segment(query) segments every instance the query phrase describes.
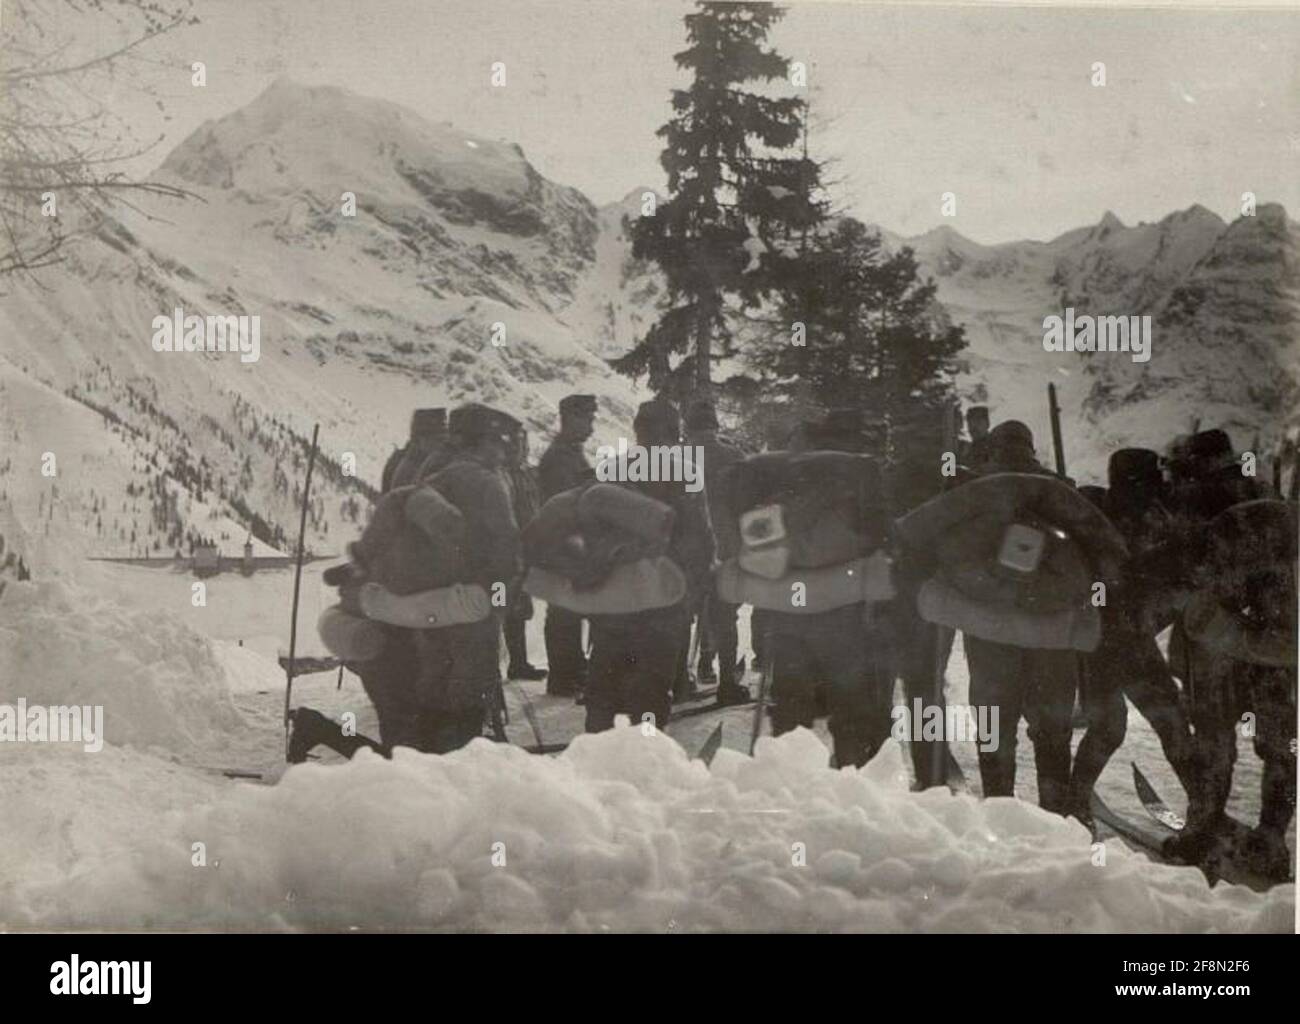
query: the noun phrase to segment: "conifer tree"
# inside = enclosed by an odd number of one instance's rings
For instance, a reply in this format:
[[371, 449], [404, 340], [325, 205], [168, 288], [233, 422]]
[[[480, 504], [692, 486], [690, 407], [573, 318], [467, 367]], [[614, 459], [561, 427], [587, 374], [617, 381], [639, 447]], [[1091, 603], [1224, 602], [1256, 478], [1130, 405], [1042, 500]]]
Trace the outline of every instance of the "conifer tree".
[[710, 386], [712, 364], [738, 354], [728, 320], [729, 309], [754, 307], [779, 287], [790, 257], [784, 243], [821, 220], [824, 211], [808, 198], [816, 193], [807, 180], [818, 171], [804, 156], [788, 154], [801, 140], [803, 101], [747, 89], [787, 77], [790, 62], [766, 45], [768, 31], [785, 13], [770, 3], [698, 3], [698, 10], [685, 17], [688, 47], [674, 56], [678, 66], [694, 73], [690, 88], [672, 92], [672, 118], [657, 133], [666, 141], [660, 161], [668, 176], [669, 197], [631, 227], [634, 257], [656, 262], [667, 280], [668, 307], [630, 352], [612, 362], [615, 370], [636, 378], [646, 374], [653, 390], [679, 398]]
[[894, 254], [885, 253], [878, 233], [846, 216], [813, 237], [800, 256], [797, 276], [783, 297], [765, 342], [749, 358], [767, 394], [806, 409], [854, 408], [883, 427], [894, 448], [902, 437], [938, 432], [952, 398], [956, 356], [966, 345], [963, 328], [951, 324], [935, 300], [936, 284], [920, 278], [914, 252], [906, 247]]

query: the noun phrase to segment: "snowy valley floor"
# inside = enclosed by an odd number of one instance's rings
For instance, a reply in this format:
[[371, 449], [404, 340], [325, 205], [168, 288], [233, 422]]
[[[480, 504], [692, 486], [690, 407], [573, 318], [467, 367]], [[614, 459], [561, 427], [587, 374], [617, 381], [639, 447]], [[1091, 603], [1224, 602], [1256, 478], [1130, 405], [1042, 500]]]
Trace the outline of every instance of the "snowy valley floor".
[[[72, 745], [0, 744], [0, 810], [7, 838], [0, 850], [0, 927], [11, 929], [298, 929], [712, 931], [1295, 931], [1295, 890], [1284, 885], [1263, 896], [1223, 884], [1211, 890], [1197, 870], [1156, 865], [1110, 841], [1101, 865], [1083, 828], [1034, 807], [1032, 754], [1021, 730], [1019, 801], [911, 792], [902, 750], [892, 743], [863, 771], [831, 771], [823, 737], [806, 731], [760, 742], [755, 758], [746, 757], [750, 710], [724, 712], [723, 748], [709, 768], [692, 759], [720, 716], [690, 718], [651, 738], [632, 728], [576, 739], [564, 754], [546, 758], [484, 740], [443, 759], [400, 750], [390, 763], [364, 752], [348, 764], [331, 757], [284, 771], [280, 725], [283, 678], [273, 654], [287, 609], [288, 573], [210, 580], [206, 609], [180, 601], [191, 580], [169, 572], [113, 567], [77, 583], [11, 584], [0, 598], [0, 702], [104, 705], [107, 743], [97, 754]], [[1117, 810], [1141, 814], [1127, 779], [1132, 758], [1175, 803], [1181, 795], [1145, 722], [1132, 712], [1128, 739], [1103, 778], [1101, 793]], [[373, 733], [373, 715], [355, 677], [320, 674], [296, 680], [294, 701], [334, 715], [355, 710], [361, 731]], [[528, 685], [549, 743], [580, 731], [581, 709]], [[1233, 812], [1253, 824], [1258, 800], [1258, 764], [1247, 746], [1239, 764]], [[512, 684], [510, 737], [517, 743], [534, 742]], [[958, 650], [950, 666], [950, 700], [964, 699], [964, 664]], [[310, 597], [299, 625], [311, 642], [318, 599]], [[226, 780], [222, 767], [261, 772], [262, 783]], [[955, 750], [968, 779], [978, 780], [972, 747]], [[529, 638], [535, 662], [542, 660], [539, 616]]]

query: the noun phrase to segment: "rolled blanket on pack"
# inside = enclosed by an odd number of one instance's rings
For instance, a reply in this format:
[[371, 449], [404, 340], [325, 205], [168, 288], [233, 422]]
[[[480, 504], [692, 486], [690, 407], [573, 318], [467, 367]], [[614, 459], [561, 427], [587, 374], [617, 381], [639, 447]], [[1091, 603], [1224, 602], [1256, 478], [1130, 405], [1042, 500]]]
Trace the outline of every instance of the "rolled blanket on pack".
[[[1069, 485], [1055, 478], [1032, 474], [1006, 473], [977, 478], [929, 501], [896, 521], [896, 535], [904, 547], [924, 565], [934, 565], [935, 574], [968, 598], [994, 607], [1013, 607], [1032, 613], [1068, 612], [1089, 603], [1094, 582], [1115, 583], [1127, 552], [1123, 538], [1101, 512]], [[1017, 543], [1037, 534], [1042, 546], [1033, 551], [1017, 551]], [[1019, 572], [1014, 566], [1022, 554], [1027, 560]]]
[[580, 495], [577, 502], [577, 514], [579, 527], [588, 527], [595, 524], [607, 526], [616, 531], [636, 537], [656, 549], [657, 554], [666, 550], [674, 526], [675, 510], [669, 505], [627, 488], [608, 483], [597, 483], [586, 488]]
[[448, 586], [405, 595], [398, 595], [379, 584], [371, 582], [361, 585], [359, 593], [360, 606], [368, 619], [396, 626], [414, 629], [428, 629], [479, 622], [488, 618], [491, 613], [491, 604], [487, 592], [480, 585], [458, 583]]
[[887, 537], [888, 525], [878, 466], [870, 457], [835, 451], [771, 452], [753, 456], [728, 466], [721, 483], [727, 509], [737, 518], [742, 544], [738, 562], [746, 572], [774, 581], [782, 580], [794, 569], [836, 568], [879, 548]]
[[382, 654], [386, 640], [382, 626], [366, 618], [351, 614], [338, 604], [325, 608], [319, 617], [317, 625], [318, 633], [326, 648], [345, 663], [359, 663], [373, 660]]
[[580, 590], [599, 589], [616, 566], [662, 555], [666, 551], [676, 512], [666, 504], [613, 484], [584, 485], [552, 496], [522, 532], [526, 564], [566, 577]]
[[521, 537], [525, 560], [530, 565], [549, 565], [565, 547], [575, 535], [579, 535], [578, 503], [585, 486], [557, 493], [545, 502], [531, 521], [523, 526]]
[[1011, 605], [994, 605], [971, 598], [939, 579], [931, 578], [922, 585], [917, 596], [917, 610], [925, 621], [946, 626], [985, 640], [1022, 648], [1093, 652], [1101, 641], [1101, 619], [1098, 609], [1089, 604], [1056, 612], [1029, 612]]
[[1202, 590], [1192, 596], [1183, 609], [1183, 624], [1190, 639], [1215, 654], [1263, 666], [1293, 668], [1297, 666], [1297, 635], [1294, 630], [1253, 628], [1223, 607], [1213, 593]]
[[[829, 508], [840, 509], [852, 520], [859, 518], [874, 520], [873, 512], [886, 513], [881, 498], [880, 474], [878, 464], [867, 456], [835, 451], [781, 451], [755, 455], [729, 466], [725, 475], [727, 506], [736, 514], [766, 504], [778, 503], [788, 507], [791, 533], [810, 526], [822, 511]], [[883, 530], [883, 520], [866, 524]]]
[[364, 571], [365, 577], [381, 584], [394, 594], [411, 594], [449, 585], [457, 580], [461, 574], [465, 539], [465, 523], [463, 514], [429, 485], [396, 488], [380, 499], [360, 539], [350, 546], [351, 556]]
[[[746, 571], [737, 559], [727, 560], [717, 571], [716, 586], [718, 595], [723, 601], [734, 604], [749, 603], [755, 608], [799, 614], [814, 614], [857, 603], [886, 601], [895, 597], [890, 561], [882, 551], [868, 557], [855, 559], [840, 565], [814, 569], [792, 570], [779, 579], [770, 579]], [[801, 606], [793, 603], [796, 583], [803, 584]]]
[[823, 509], [813, 515], [811, 525], [790, 535], [790, 565], [795, 568], [816, 568], [837, 566], [869, 553], [873, 540], [864, 530], [856, 528], [844, 518], [843, 512], [833, 509]]
[[584, 615], [629, 614], [676, 605], [684, 599], [687, 587], [684, 575], [675, 562], [664, 555], [615, 565], [600, 585], [590, 589], [577, 589], [572, 581], [552, 570], [536, 565], [529, 568], [523, 584], [525, 591], [532, 596], [572, 612]]

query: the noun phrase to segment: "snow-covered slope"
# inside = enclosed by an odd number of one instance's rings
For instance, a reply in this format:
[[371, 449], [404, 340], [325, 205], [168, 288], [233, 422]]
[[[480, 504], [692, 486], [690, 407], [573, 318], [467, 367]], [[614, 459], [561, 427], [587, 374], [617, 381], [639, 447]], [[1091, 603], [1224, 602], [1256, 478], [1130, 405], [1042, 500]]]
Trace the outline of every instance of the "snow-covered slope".
[[[617, 216], [538, 174], [517, 147], [428, 122], [391, 103], [280, 80], [244, 109], [199, 128], [165, 160], [156, 177], [194, 192], [188, 202], [148, 200], [91, 226], [58, 273], [8, 281], [0, 307], [0, 379], [25, 395], [26, 410], [2, 409], [15, 465], [0, 481], [29, 533], [53, 486], [72, 520], [96, 522], [102, 497], [119, 519], [56, 545], [79, 554], [171, 553], [196, 534], [220, 540], [208, 527], [212, 508], [278, 546], [296, 529], [295, 506], [310, 425], [319, 420], [325, 461], [316, 474], [309, 545], [337, 552], [354, 535], [388, 452], [404, 439], [411, 408], [476, 400], [506, 407], [527, 422], [537, 446], [554, 427], [558, 400], [575, 389], [598, 394], [603, 431], [626, 430], [637, 395], [592, 349], [617, 341], [590, 299], [617, 260], [602, 232], [622, 232]], [[232, 355], [153, 351], [152, 320], [177, 308], [198, 315], [259, 315], [262, 358], [249, 364]], [[163, 476], [180, 482], [203, 513], [187, 519], [184, 501], [150, 500]], [[58, 478], [39, 476], [39, 459], [49, 449], [61, 457]], [[356, 215], [346, 217], [344, 192], [355, 196]], [[357, 480], [345, 474], [348, 454], [355, 458]], [[105, 478], [91, 484], [90, 463]], [[120, 442], [102, 451], [110, 433]]]
[[[888, 247], [912, 246], [924, 271], [938, 282], [938, 298], [955, 322], [965, 324], [969, 343], [961, 387], [971, 398], [988, 400], [995, 419], [1018, 417], [1033, 427], [1043, 457], [1050, 457], [1045, 384], [1055, 382], [1061, 395], [1069, 471], [1081, 479], [1102, 479], [1107, 452], [1126, 444], [1161, 448], [1195, 421], [1228, 428], [1239, 448], [1247, 447], [1258, 432], [1266, 450], [1296, 418], [1295, 388], [1300, 369], [1300, 228], [1274, 203], [1228, 225], [1200, 205], [1173, 213], [1156, 223], [1126, 227], [1110, 212], [1092, 227], [1072, 230], [1048, 242], [1023, 241], [983, 247], [945, 226], [909, 239], [882, 232]], [[1127, 354], [1043, 352], [1043, 318], [1069, 308], [1088, 315], [1152, 315], [1152, 359], [1138, 364]]]
[[602, 357], [611, 358], [625, 353], [653, 324], [664, 296], [664, 285], [661, 275], [648, 264], [632, 258], [630, 236], [625, 225], [642, 215], [645, 194], [653, 191], [643, 187], [632, 189], [620, 201], [598, 208], [599, 231], [596, 238], [594, 267], [580, 280], [572, 304], [559, 314], [562, 321], [590, 334], [581, 334], [579, 340]]
[[[308, 544], [316, 551], [340, 551], [362, 523], [385, 457], [404, 437], [411, 408], [476, 400], [507, 407], [528, 423], [537, 448], [554, 427], [558, 399], [576, 389], [599, 395], [601, 435], [625, 432], [638, 395], [604, 360], [626, 350], [652, 321], [663, 291], [659, 275], [631, 258], [624, 218], [640, 216], [644, 187], [603, 208], [537, 173], [517, 146], [426, 121], [400, 106], [338, 90], [278, 81], [244, 109], [200, 127], [165, 159], [156, 176], [195, 193], [190, 201], [146, 199], [92, 225], [55, 272], [6, 280], [0, 300], [0, 426], [9, 445], [0, 466], [0, 526], [34, 567], [56, 568], [86, 555], [167, 554], [199, 537], [239, 545], [247, 531], [281, 549], [296, 530], [295, 510], [311, 423], [321, 422], [323, 459], [315, 480]], [[1228, 426], [1243, 448], [1258, 430], [1266, 446], [1295, 415], [1297, 228], [1279, 207], [1266, 205], [1228, 226], [1200, 206], [1128, 228], [1111, 215], [1049, 241], [980, 246], [946, 225], [910, 239], [883, 232], [888, 246], [912, 245], [949, 315], [970, 337], [961, 390], [1033, 426], [1047, 458], [1046, 382], [1060, 386], [1070, 471], [1084, 481], [1102, 476], [1106, 451], [1125, 443], [1161, 447], [1194, 420]], [[1071, 305], [1083, 313], [1154, 315], [1154, 357], [1143, 365], [1123, 355], [1051, 354], [1042, 350], [1042, 319]], [[249, 364], [232, 355], [154, 352], [152, 318], [186, 313], [261, 317], [261, 359]], [[39, 472], [46, 452], [58, 457], [56, 477]]]

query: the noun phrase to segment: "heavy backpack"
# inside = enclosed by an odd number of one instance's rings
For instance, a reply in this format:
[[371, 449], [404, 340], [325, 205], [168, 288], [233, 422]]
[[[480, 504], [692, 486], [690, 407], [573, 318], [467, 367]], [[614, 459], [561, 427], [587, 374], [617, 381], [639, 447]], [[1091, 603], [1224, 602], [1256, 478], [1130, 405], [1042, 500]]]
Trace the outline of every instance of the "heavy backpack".
[[979, 478], [930, 500], [896, 522], [896, 537], [927, 574], [970, 601], [990, 609], [1014, 610], [1041, 616], [1090, 606], [1094, 582], [1115, 583], [1127, 551], [1122, 537], [1105, 516], [1073, 488], [1055, 478], [1033, 474], [1003, 473]]
[[1021, 648], [1092, 652], [1099, 646], [1101, 638], [1101, 619], [1098, 609], [1086, 604], [1053, 612], [1031, 612], [1015, 606], [1000, 606], [973, 599], [938, 578], [932, 578], [924, 582], [917, 594], [917, 611], [925, 621], [961, 630], [966, 635]]
[[399, 596], [378, 583], [362, 584], [359, 594], [359, 603], [367, 619], [405, 628], [427, 629], [481, 622], [491, 616], [491, 604], [487, 591], [479, 584], [459, 583]]
[[402, 595], [447, 586], [457, 581], [464, 567], [465, 523], [463, 514], [431, 487], [427, 485], [398, 487], [381, 498], [360, 539], [350, 546], [350, 554], [368, 580], [379, 583], [394, 594]]
[[546, 570], [571, 582], [579, 590], [591, 590], [602, 585], [616, 567], [665, 555], [677, 515], [672, 507], [635, 491], [612, 484], [600, 483], [577, 487], [552, 496], [523, 531], [524, 558], [529, 566]]
[[882, 500], [879, 466], [871, 458], [839, 451], [766, 452], [734, 463], [723, 474], [724, 507], [739, 525], [742, 543], [738, 564], [747, 572], [772, 580], [782, 579], [789, 570], [822, 568], [843, 565], [880, 547], [888, 536], [888, 514]]
[[1200, 568], [1207, 584], [1195, 593], [1183, 610], [1183, 625], [1189, 638], [1212, 652], [1250, 663], [1275, 667], [1293, 667], [1297, 664], [1296, 589], [1296, 507], [1280, 500], [1264, 499], [1240, 503], [1227, 509], [1208, 524], [1207, 562]]
[[421, 630], [482, 620], [490, 614], [490, 605], [484, 588], [457, 583], [464, 566], [465, 516], [430, 485], [396, 487], [381, 497], [360, 539], [349, 546], [351, 564], [330, 569], [325, 580], [340, 588], [340, 603], [324, 610], [317, 623], [318, 632], [327, 649], [345, 662], [365, 663], [381, 656], [388, 640], [385, 625]]

